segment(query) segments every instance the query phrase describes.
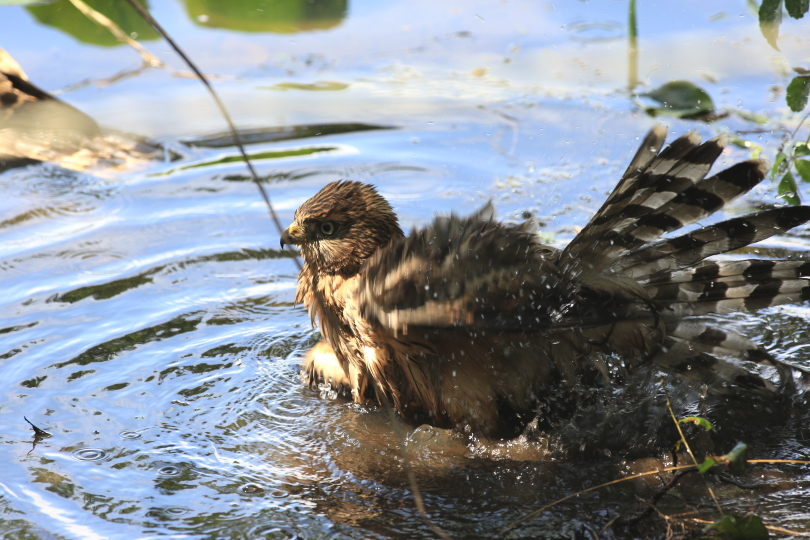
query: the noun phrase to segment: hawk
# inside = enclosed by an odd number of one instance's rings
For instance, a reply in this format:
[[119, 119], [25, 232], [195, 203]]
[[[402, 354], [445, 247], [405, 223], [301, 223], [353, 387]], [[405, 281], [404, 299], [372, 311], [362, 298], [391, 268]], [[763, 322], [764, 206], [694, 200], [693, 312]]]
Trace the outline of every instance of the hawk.
[[[440, 426], [465, 426], [491, 437], [513, 437], [542, 399], [561, 385], [611, 378], [617, 364], [626, 371], [646, 362], [724, 393], [743, 391], [768, 396], [788, 392], [805, 373], [777, 360], [744, 336], [696, 323], [694, 316], [761, 308], [810, 299], [810, 262], [762, 260], [704, 261], [710, 256], [738, 249], [810, 221], [810, 207], [779, 207], [722, 222], [670, 238], [661, 236], [708, 217], [764, 179], [768, 166], [761, 160], [744, 161], [707, 178], [709, 170], [729, 140], [723, 135], [702, 144], [694, 131], [663, 147], [667, 129], [657, 126], [648, 134], [618, 184], [597, 213], [563, 250], [541, 244], [532, 221], [515, 226], [495, 222], [491, 203], [471, 217], [443, 216], [405, 236], [389, 203], [372, 186], [353, 181], [331, 182], [295, 212], [293, 222], [281, 236], [281, 245], [297, 244], [305, 263], [300, 273], [295, 300], [308, 308], [313, 324], [318, 320], [323, 340], [306, 354], [302, 371], [311, 387], [322, 381], [350, 394], [355, 402], [388, 401], [403, 417]], [[774, 366], [780, 375], [779, 385], [738, 366], [744, 360]]]

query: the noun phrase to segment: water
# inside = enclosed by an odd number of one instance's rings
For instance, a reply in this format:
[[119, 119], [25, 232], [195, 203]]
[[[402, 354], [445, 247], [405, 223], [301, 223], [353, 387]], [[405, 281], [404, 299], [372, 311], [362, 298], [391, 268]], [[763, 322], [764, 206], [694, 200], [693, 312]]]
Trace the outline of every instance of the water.
[[[4, 293], [0, 313], [0, 463], [0, 533], [11, 538], [418, 538], [430, 533], [416, 509], [389, 416], [382, 410], [360, 408], [304, 388], [296, 372], [302, 353], [319, 337], [302, 308], [293, 306], [296, 272], [292, 259], [277, 249], [279, 239], [262, 201], [223, 133], [225, 126], [197, 81], [177, 76], [187, 70], [159, 40], [143, 44], [168, 64], [110, 81], [118, 72], [138, 69], [139, 59], [129, 48], [88, 45], [39, 22], [21, 5], [0, 7], [2, 43], [38, 84], [91, 115], [105, 126], [153, 138], [180, 156], [119, 170], [69, 171], [48, 163], [0, 172], [0, 277]], [[515, 222], [530, 214], [541, 221], [548, 241], [562, 246], [601, 204], [654, 120], [642, 114], [626, 95], [625, 3], [610, 1], [568, 4], [433, 2], [351, 2], [327, 23], [281, 27], [228, 29], [197, 5], [161, 2], [149, 8], [212, 77], [239, 125], [258, 134], [248, 148], [284, 224], [297, 206], [329, 181], [348, 178], [374, 183], [393, 204], [406, 230], [438, 212], [471, 212], [493, 198], [501, 218]], [[416, 476], [432, 519], [455, 537], [499, 538], [501, 527], [555, 499], [654, 465], [662, 449], [643, 446], [657, 430], [671, 437], [660, 397], [652, 401], [629, 392], [593, 407], [615, 424], [573, 424], [561, 439], [492, 444], [403, 425]], [[785, 131], [797, 127], [780, 92], [808, 50], [807, 21], [785, 21], [779, 53], [767, 46], [744, 3], [728, 1], [706, 10], [702, 2], [639, 6], [640, 79], [651, 88], [673, 79], [689, 79], [705, 88], [732, 115], [712, 125], [666, 119], [673, 135], [697, 128], [706, 138], [729, 130], [757, 143], [771, 159]], [[810, 459], [805, 407], [777, 411], [702, 399], [694, 392], [675, 389], [679, 413], [706, 414], [721, 428], [713, 441], [689, 434], [718, 454], [745, 439], [756, 458]], [[715, 489], [727, 510], [759, 512], [769, 524], [810, 532], [808, 468], [761, 466], [743, 478], [768, 484], [764, 490], [747, 491], [721, 483]], [[588, 493], [521, 524], [510, 535], [567, 537], [604, 524], [618, 512], [639, 511], [634, 497], [650, 497], [659, 483], [635, 481]], [[807, 304], [717, 319], [758, 340], [780, 358], [810, 365]], [[717, 519], [701, 482], [697, 480], [660, 504], [662, 512], [683, 512], [685, 501], [700, 505], [702, 519]], [[810, 246], [806, 228], [763, 246], [780, 257], [803, 258]], [[776, 202], [775, 187], [766, 182], [727, 214]], [[770, 123], [760, 127], [732, 113], [739, 110], [766, 114]], [[637, 381], [640, 394], [658, 393], [654, 373]], [[719, 167], [750, 155], [736, 146], [720, 157]], [[26, 418], [52, 435], [35, 444]]]

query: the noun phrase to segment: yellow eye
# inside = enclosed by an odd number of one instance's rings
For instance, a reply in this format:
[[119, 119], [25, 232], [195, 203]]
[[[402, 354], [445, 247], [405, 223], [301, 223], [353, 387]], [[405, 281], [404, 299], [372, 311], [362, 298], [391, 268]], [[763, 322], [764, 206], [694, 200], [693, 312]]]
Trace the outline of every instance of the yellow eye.
[[333, 223], [329, 221], [328, 221], [321, 223], [320, 229], [323, 234], [327, 236], [328, 236], [334, 233], [335, 227]]

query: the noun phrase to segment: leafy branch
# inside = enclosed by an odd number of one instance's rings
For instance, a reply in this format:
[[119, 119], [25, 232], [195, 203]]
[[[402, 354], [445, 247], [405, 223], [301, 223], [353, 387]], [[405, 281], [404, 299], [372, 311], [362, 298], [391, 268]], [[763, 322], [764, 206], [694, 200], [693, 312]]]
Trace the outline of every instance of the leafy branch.
[[807, 119], [810, 113], [807, 113], [789, 138], [784, 141], [777, 154], [770, 174], [771, 180], [775, 180], [779, 175], [778, 193], [786, 202], [792, 205], [799, 205], [801, 201], [798, 187], [796, 183], [796, 176], [806, 183], [810, 183], [810, 160], [807, 159], [810, 154], [810, 134], [805, 141], [796, 142], [794, 139], [799, 129]]
[[807, 0], [763, 0], [758, 13], [761, 32], [766, 39], [775, 49], [779, 50], [776, 42], [778, 37], [778, 32], [783, 16], [783, 5], [787, 11], [789, 16], [795, 19], [800, 19], [807, 13], [810, 2]]

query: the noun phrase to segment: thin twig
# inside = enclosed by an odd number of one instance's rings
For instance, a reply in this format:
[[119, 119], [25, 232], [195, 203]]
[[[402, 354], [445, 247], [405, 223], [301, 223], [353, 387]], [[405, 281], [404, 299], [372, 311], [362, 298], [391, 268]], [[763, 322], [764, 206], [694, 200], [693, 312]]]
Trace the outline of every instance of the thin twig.
[[[255, 170], [245, 150], [238, 132], [230, 116], [218, 95], [204, 75], [152, 16], [139, 4], [134, 0], [127, 0], [130, 5], [146, 20], [154, 27], [197, 76], [206, 87], [226, 121], [233, 135], [235, 144], [247, 166], [253, 180], [257, 186], [269, 210], [270, 215], [280, 235], [284, 230], [271, 203], [270, 199]], [[293, 259], [300, 272], [302, 266], [294, 251], [290, 248]]]
[[804, 123], [810, 116], [810, 111], [808, 111], [799, 123], [793, 132], [791, 133], [790, 138], [791, 139], [795, 138], [796, 135], [801, 127]]
[[585, 493], [634, 479], [664, 472], [677, 471], [694, 468], [694, 465], [681, 465], [679, 466], [667, 467], [659, 469], [635, 474], [625, 477], [600, 484], [580, 491], [554, 501], [510, 523], [501, 529], [501, 534], [506, 532], [518, 524], [522, 522], [538, 515], [549, 509], [561, 503]]
[[670, 537], [671, 528], [670, 523], [671, 517], [667, 515], [662, 513], [653, 502], [647, 501], [648, 508], [652, 511], [656, 512], [660, 518], [664, 520], [667, 525], [668, 530], [667, 534], [667, 538]]
[[[677, 419], [672, 408], [669, 396], [663, 379], [660, 380], [661, 384], [666, 400], [666, 405], [683, 443], [695, 466], [699, 467], [697, 460], [690, 447], [681, 429], [680, 424]], [[704, 481], [707, 489], [715, 503], [721, 516], [725, 516], [720, 504], [713, 490], [704, 476]]]
[[714, 475], [721, 481], [733, 485], [742, 489], [746, 489], [751, 490], [761, 489], [768, 486], [764, 483], [754, 484], [745, 484], [733, 478], [723, 475], [718, 472]]
[[799, 460], [777, 459], [750, 459], [745, 461], [748, 463], [757, 463], [774, 464], [778, 463], [797, 464], [801, 464], [810, 465], [810, 460]]
[[628, 527], [633, 527], [650, 514], [653, 510], [658, 511], [655, 505], [656, 505], [663, 496], [676, 486], [680, 479], [690, 473], [696, 472], [697, 468], [691, 468], [679, 472], [660, 490], [648, 501], [648, 507], [640, 514], [627, 523]]
[[163, 66], [163, 62], [149, 52], [139, 43], [124, 32], [117, 24], [101, 13], [93, 9], [81, 0], [70, 0], [71, 3], [83, 14], [94, 22], [104, 27], [108, 30], [120, 41], [134, 48], [139, 53], [145, 64], [155, 67]]
[[[806, 536], [810, 536], [810, 532], [805, 532], [795, 531], [779, 527], [764, 525], [767, 530], [778, 533], [787, 535]], [[714, 522], [697, 518], [688, 518], [693, 521], [704, 524], [713, 524]]]

